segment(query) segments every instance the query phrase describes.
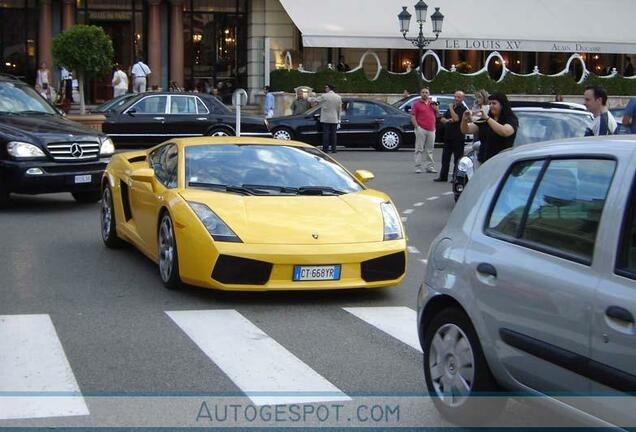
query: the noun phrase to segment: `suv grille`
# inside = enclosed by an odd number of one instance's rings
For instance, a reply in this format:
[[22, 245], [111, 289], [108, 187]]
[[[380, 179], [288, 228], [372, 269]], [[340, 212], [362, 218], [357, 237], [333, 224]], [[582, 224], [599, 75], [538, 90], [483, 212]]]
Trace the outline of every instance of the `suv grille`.
[[100, 146], [98, 142], [62, 142], [58, 143], [51, 143], [47, 145], [48, 150], [52, 156], [54, 160], [64, 161], [87, 160], [96, 160], [99, 156]]

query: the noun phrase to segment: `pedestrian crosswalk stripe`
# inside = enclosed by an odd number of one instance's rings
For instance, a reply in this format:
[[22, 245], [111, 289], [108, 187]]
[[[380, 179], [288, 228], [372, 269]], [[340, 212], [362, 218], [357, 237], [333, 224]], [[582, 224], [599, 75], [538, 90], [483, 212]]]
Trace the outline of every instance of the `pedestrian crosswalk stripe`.
[[440, 198], [438, 196], [434, 196], [426, 199], [429, 201], [436, 200]]
[[89, 415], [89, 411], [85, 402], [49, 315], [0, 315], [0, 420]]
[[428, 260], [426, 259], [421, 259], [420, 261], [425, 264], [429, 263], [428, 262]]
[[418, 202], [414, 204], [414, 207], [420, 207], [424, 205], [426, 203], [422, 202]]
[[412, 209], [407, 209], [403, 211], [403, 214], [408, 215], [412, 214], [415, 211]]
[[417, 350], [422, 353], [417, 333], [416, 316], [415, 311], [407, 307], [351, 307], [343, 309], [360, 319]]
[[447, 195], [452, 195], [455, 193], [451, 191], [452, 192], [446, 192], [442, 195], [449, 196]]
[[416, 247], [412, 246], [407, 246], [407, 249], [409, 253], [414, 254], [420, 254], [420, 252]]
[[257, 405], [293, 404], [332, 401], [350, 401], [349, 397], [235, 310], [202, 310], [198, 311], [166, 311], [168, 315], [225, 374]]

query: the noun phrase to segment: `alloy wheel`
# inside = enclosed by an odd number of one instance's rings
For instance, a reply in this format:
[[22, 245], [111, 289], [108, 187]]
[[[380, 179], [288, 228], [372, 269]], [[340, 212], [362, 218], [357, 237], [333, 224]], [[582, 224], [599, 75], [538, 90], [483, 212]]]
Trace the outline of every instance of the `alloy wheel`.
[[284, 129], [280, 129], [280, 130], [275, 131], [273, 135], [273, 138], [281, 140], [291, 140], [292, 138], [290, 132]]
[[217, 130], [211, 134], [211, 136], [216, 137], [225, 137], [230, 135], [226, 132], [227, 131], [222, 130]]
[[113, 217], [112, 199], [110, 189], [109, 187], [105, 187], [102, 195], [101, 216], [102, 236], [104, 240], [108, 239], [111, 233], [111, 228]]
[[475, 357], [469, 340], [461, 328], [454, 324], [448, 323], [439, 328], [436, 332], [432, 340], [429, 355], [429, 371], [433, 386], [438, 397], [444, 404], [450, 407], [458, 407], [465, 403], [471, 393], [475, 379]]
[[165, 214], [162, 219], [159, 230], [159, 260], [160, 274], [163, 281], [166, 282], [170, 281], [174, 267], [175, 252], [174, 245], [174, 234], [172, 224], [169, 216]]
[[382, 147], [387, 150], [393, 150], [398, 148], [400, 144], [400, 136], [397, 132], [393, 131], [387, 131], [382, 134], [381, 141]]

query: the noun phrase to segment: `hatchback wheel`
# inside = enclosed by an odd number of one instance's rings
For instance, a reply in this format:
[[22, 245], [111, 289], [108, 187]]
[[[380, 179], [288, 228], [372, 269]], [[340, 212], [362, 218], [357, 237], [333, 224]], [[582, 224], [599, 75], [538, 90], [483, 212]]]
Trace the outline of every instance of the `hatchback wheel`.
[[230, 136], [234, 135], [230, 133], [228, 129], [222, 128], [215, 128], [211, 130], [210, 130], [208, 134], [209, 136], [218, 137], [224, 137]]
[[181, 283], [179, 273], [178, 256], [177, 252], [175, 235], [172, 220], [167, 211], [162, 215], [158, 233], [159, 267], [161, 279], [166, 287], [170, 289], [175, 289], [179, 287]]
[[119, 246], [123, 243], [118, 237], [116, 231], [115, 213], [114, 208], [111, 189], [110, 186], [106, 186], [102, 192], [101, 213], [100, 212], [101, 232], [102, 238], [105, 245], [110, 248], [114, 248]]
[[399, 131], [393, 129], [389, 129], [382, 132], [380, 136], [379, 143], [379, 149], [386, 151], [395, 151], [399, 149], [401, 145], [402, 141], [402, 137]]
[[496, 419], [506, 404], [506, 397], [492, 394], [500, 390], [487, 364], [476, 333], [469, 319], [464, 312], [457, 308], [447, 308], [434, 317], [425, 332], [424, 343], [424, 370], [427, 389], [438, 411], [449, 421], [462, 425], [479, 425]]

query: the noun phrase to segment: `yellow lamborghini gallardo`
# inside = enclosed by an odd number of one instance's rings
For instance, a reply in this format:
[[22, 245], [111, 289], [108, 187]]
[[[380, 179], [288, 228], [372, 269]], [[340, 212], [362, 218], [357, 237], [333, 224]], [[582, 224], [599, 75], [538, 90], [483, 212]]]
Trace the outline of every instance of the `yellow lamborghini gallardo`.
[[400, 217], [389, 197], [363, 185], [374, 177], [369, 171], [358, 171], [353, 175], [320, 150], [300, 142], [265, 139], [228, 137], [202, 137], [170, 141], [147, 150], [115, 154], [107, 168], [102, 183], [101, 232], [105, 246], [115, 247], [125, 239], [158, 264], [161, 279], [168, 288], [176, 288], [183, 282], [197, 286], [227, 290], [302, 290], [392, 286], [402, 281], [406, 270], [406, 242]]

